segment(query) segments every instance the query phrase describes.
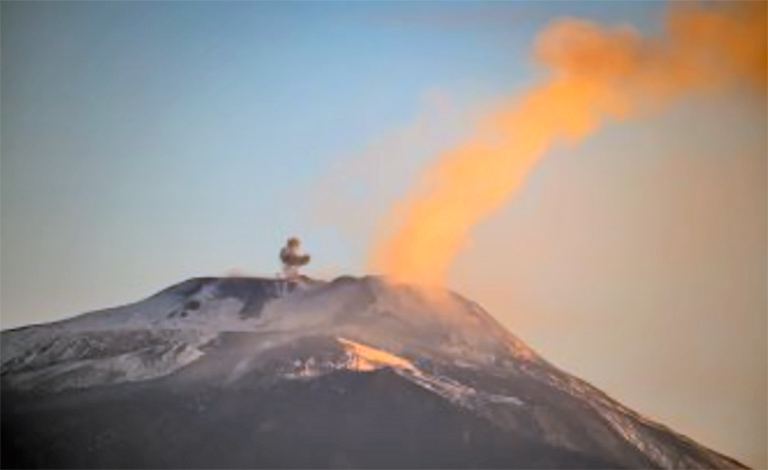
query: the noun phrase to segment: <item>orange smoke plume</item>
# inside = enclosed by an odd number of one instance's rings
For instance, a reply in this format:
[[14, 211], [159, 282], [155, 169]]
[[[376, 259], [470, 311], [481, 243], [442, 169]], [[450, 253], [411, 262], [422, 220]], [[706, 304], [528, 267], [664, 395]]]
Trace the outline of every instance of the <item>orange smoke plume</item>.
[[552, 145], [560, 141], [577, 142], [598, 130], [604, 121], [626, 119], [657, 110], [686, 93], [715, 91], [725, 87], [746, 84], [765, 92], [768, 73], [765, 2], [740, 2], [715, 8], [688, 3], [672, 5], [666, 19], [666, 34], [660, 38], [643, 38], [628, 26], [606, 29], [582, 20], [564, 19], [553, 22], [537, 38], [532, 56], [549, 71], [545, 79], [482, 121], [473, 137], [443, 154], [424, 173], [418, 187], [395, 207], [387, 220], [396, 230], [385, 238], [375, 241], [369, 261], [371, 268], [397, 280], [425, 284], [442, 284], [453, 259], [466, 243], [470, 231], [476, 224], [496, 211], [520, 188], [533, 166]]

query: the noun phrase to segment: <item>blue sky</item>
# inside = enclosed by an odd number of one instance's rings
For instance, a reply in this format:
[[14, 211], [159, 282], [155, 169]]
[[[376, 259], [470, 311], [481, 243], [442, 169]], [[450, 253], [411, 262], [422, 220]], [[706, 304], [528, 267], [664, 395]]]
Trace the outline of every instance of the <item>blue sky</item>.
[[[131, 302], [192, 276], [227, 274], [272, 275], [279, 270], [277, 251], [288, 235], [301, 235], [314, 260], [307, 273], [323, 277], [364, 272], [366, 249], [380, 219], [438, 151], [470, 132], [474, 116], [533, 82], [539, 73], [528, 57], [534, 34], [555, 17], [576, 16], [608, 24], [627, 23], [647, 34], [658, 32], [664, 3], [647, 1], [449, 2], [1, 2], [0, 187], [2, 329], [54, 320], [91, 310]], [[533, 173], [524, 192], [492, 220], [478, 228], [475, 248], [458, 261], [451, 285], [482, 304], [543, 355], [645, 413], [754, 466], [766, 466], [766, 388], [765, 108], [740, 95], [707, 102], [689, 101], [647, 120], [612, 125], [577, 149], [557, 148]], [[544, 244], [537, 252], [528, 241]]]
[[[307, 188], [374, 139], [410, 122], [420, 111], [423, 95], [438, 88], [462, 107], [480, 105], [532, 79], [526, 53], [536, 29], [557, 14], [578, 13], [606, 20], [652, 24], [657, 5], [636, 3], [550, 3], [539, 7], [526, 3], [411, 3], [377, 2], [363, 5], [349, 2], [122, 2], [4, 3], [2, 23], [2, 173], [4, 326], [12, 326], [130, 300], [164, 285], [192, 275], [217, 274], [236, 266], [251, 272], [269, 274], [276, 269], [274, 252], [287, 234], [301, 234], [320, 260], [333, 258], [335, 265], [360, 271], [366, 245], [355, 239], [355, 250], [343, 250], [346, 243], [332, 228], [306, 223]], [[431, 154], [415, 154], [404, 170], [415, 171]], [[41, 299], [40, 289], [57, 299]]]

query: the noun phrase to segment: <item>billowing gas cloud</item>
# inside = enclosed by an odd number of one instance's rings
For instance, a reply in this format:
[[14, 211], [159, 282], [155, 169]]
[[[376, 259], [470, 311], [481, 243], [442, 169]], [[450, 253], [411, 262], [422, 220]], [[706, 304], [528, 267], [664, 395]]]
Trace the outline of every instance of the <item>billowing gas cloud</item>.
[[536, 39], [532, 57], [547, 71], [543, 79], [523, 94], [503, 104], [480, 123], [473, 137], [441, 155], [424, 173], [418, 186], [392, 209], [387, 222], [396, 229], [375, 242], [369, 258], [370, 267], [397, 280], [428, 284], [442, 284], [453, 259], [466, 243], [471, 230], [476, 224], [496, 211], [515, 194], [532, 168], [553, 144], [578, 142], [598, 130], [603, 122], [638, 117], [662, 109], [676, 99], [690, 93], [710, 93], [733, 87], [752, 87], [764, 96], [768, 76], [765, 2], [738, 2], [730, 4], [699, 5], [686, 2], [672, 5], [667, 13], [663, 37], [645, 38], [628, 26], [605, 28], [579, 19], [561, 19], [550, 24]]

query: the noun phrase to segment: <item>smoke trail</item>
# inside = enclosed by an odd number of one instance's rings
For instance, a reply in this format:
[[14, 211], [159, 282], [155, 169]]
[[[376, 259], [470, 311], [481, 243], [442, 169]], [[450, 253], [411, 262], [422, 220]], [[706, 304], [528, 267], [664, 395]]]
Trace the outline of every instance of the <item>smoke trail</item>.
[[559, 141], [576, 142], [597, 131], [603, 121], [625, 119], [657, 111], [674, 99], [691, 92], [703, 93], [745, 84], [765, 92], [768, 73], [765, 2], [741, 2], [707, 7], [682, 3], [671, 6], [666, 18], [664, 37], [644, 39], [628, 26], [607, 29], [579, 19], [561, 19], [550, 24], [537, 38], [532, 56], [548, 71], [545, 79], [485, 119], [473, 137], [456, 148], [444, 153], [423, 175], [419, 187], [393, 208], [390, 218], [398, 227], [392, 234], [375, 242], [369, 260], [371, 268], [397, 280], [428, 284], [441, 284], [452, 261], [464, 245], [473, 226], [500, 208], [523, 183], [530, 170], [548, 149]]

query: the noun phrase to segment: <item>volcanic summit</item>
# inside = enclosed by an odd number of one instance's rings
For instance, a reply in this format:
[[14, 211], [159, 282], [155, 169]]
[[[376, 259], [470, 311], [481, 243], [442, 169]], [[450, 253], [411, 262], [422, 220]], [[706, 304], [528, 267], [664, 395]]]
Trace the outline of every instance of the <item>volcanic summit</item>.
[[331, 281], [252, 278], [194, 278], [130, 305], [91, 312], [64, 321], [2, 331], [2, 460], [5, 467], [92, 468], [735, 468], [743, 465], [634, 412], [596, 388], [546, 362], [475, 303], [450, 291], [433, 292], [371, 276], [359, 278], [344, 276]]

